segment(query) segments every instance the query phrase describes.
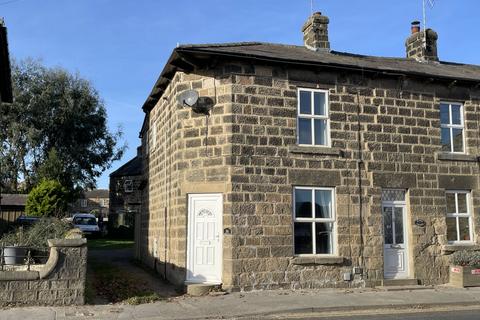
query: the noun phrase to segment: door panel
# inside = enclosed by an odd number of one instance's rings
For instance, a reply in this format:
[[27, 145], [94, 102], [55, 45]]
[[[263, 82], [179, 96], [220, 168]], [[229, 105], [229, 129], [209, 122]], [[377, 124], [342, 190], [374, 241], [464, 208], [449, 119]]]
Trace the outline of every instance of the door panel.
[[384, 204], [382, 209], [383, 213], [384, 227], [384, 277], [389, 279], [396, 278], [408, 278], [408, 258], [406, 242], [405, 217], [405, 206], [403, 205]]
[[221, 283], [222, 256], [222, 239], [221, 235], [223, 207], [221, 194], [190, 194], [188, 197], [188, 217], [189, 221], [188, 225], [187, 270], [187, 281], [197, 283]]

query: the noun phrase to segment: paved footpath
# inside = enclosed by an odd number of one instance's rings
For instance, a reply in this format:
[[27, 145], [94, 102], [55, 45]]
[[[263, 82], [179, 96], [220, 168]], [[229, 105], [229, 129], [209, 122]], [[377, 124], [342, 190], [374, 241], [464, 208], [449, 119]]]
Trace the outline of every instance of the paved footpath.
[[376, 310], [386, 309], [433, 308], [437, 307], [480, 306], [480, 288], [462, 289], [457, 289], [445, 287], [439, 287], [431, 289], [404, 291], [385, 291], [374, 289], [336, 290], [325, 289], [321, 290], [302, 290], [294, 291], [284, 290], [226, 294], [221, 296], [189, 297], [184, 296], [154, 303], [136, 306], [124, 305], [91, 305], [76, 307], [24, 307], [0, 310], [0, 319], [24, 320], [28, 319], [43, 320], [76, 319], [74, 320], [97, 319], [205, 319], [261, 318], [288, 313], [300, 313], [305, 314], [322, 312]]

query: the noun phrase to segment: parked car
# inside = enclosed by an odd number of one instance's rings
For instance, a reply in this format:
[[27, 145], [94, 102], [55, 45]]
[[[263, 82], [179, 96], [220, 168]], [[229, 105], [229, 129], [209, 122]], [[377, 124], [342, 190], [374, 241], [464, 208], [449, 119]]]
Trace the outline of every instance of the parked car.
[[22, 215], [16, 219], [15, 224], [16, 226], [29, 227], [39, 220], [39, 218], [38, 217], [34, 217]]
[[99, 236], [100, 234], [100, 229], [97, 223], [97, 221], [96, 217], [92, 214], [75, 214], [73, 217], [72, 221], [75, 228], [79, 228], [85, 235], [95, 236]]

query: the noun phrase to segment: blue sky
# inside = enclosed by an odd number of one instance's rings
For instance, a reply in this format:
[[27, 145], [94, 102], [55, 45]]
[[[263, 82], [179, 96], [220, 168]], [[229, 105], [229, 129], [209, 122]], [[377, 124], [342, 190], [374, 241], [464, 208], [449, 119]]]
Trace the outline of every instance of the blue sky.
[[[123, 159], [113, 164], [98, 181], [98, 187], [108, 187], [108, 174], [135, 155], [139, 143], [138, 134], [143, 118], [141, 107], [169, 56], [176, 44], [221, 42], [258, 41], [292, 44], [302, 44], [300, 28], [310, 13], [310, 0], [68, 0], [0, 0], [0, 16], [4, 17], [8, 26], [11, 55], [17, 59], [29, 57], [40, 58], [47, 66], [61, 66], [90, 80], [99, 91], [106, 104], [111, 129], [122, 126], [128, 149]], [[409, 33], [411, 21], [422, 18], [421, 0], [315, 0], [314, 9], [330, 17], [330, 41], [333, 50], [372, 55], [404, 57], [404, 42]], [[478, 12], [480, 8], [480, 0], [436, 0], [434, 9], [428, 9], [428, 26], [439, 32], [439, 55], [442, 60], [476, 64], [480, 64], [480, 44], [478, 30]]]

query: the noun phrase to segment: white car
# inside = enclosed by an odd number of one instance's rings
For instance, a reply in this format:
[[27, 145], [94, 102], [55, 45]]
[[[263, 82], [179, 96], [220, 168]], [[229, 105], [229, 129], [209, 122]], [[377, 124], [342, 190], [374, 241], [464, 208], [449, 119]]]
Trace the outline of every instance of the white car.
[[96, 236], [100, 235], [100, 229], [98, 225], [96, 217], [92, 214], [75, 214], [72, 220], [74, 227], [79, 229], [86, 235], [92, 235]]

